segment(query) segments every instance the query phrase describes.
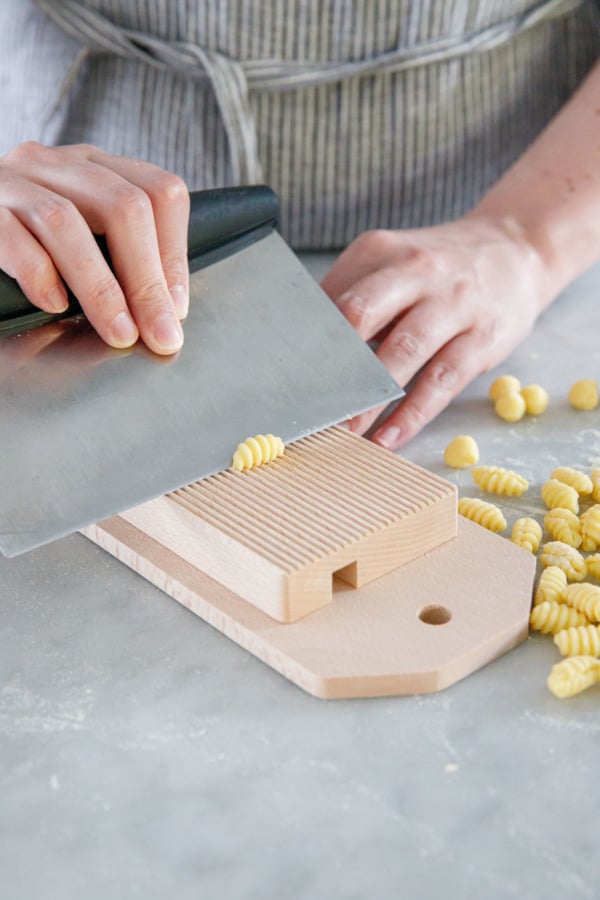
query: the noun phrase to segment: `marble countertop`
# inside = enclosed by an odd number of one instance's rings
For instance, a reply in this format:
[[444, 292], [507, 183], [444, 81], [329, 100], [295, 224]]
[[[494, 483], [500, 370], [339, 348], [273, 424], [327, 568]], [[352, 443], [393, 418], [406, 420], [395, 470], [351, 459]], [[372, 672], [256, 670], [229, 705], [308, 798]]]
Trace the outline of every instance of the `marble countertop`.
[[[323, 702], [302, 692], [78, 534], [15, 560], [0, 559], [0, 896], [9, 900], [101, 900], [216, 897], [244, 900], [415, 898], [590, 898], [597, 898], [600, 869], [596, 838], [599, 831], [596, 788], [600, 733], [600, 687], [567, 701], [556, 700], [545, 687], [546, 675], [559, 657], [550, 639], [537, 637], [439, 695]], [[600, 465], [600, 409], [586, 413], [570, 409], [566, 395], [573, 380], [599, 376], [598, 314], [600, 267], [584, 275], [547, 311], [528, 340], [500, 368], [481, 377], [402, 453], [467, 489], [469, 472], [452, 472], [443, 465], [443, 446], [458, 433], [472, 433], [481, 448], [481, 461], [516, 468], [534, 483], [530, 496], [508, 502], [509, 524], [524, 511], [542, 514], [538, 487], [556, 464]], [[547, 414], [509, 425], [496, 418], [487, 399], [488, 385], [502, 371], [546, 386], [552, 401]], [[327, 259], [309, 258], [314, 272], [324, 271]]]

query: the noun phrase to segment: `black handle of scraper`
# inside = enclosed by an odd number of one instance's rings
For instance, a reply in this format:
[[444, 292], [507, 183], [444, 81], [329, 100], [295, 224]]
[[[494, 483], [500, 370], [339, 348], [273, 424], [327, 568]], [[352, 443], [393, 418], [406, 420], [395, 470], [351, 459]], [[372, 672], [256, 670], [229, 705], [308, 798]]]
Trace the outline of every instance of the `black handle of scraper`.
[[[190, 192], [190, 217], [188, 231], [188, 259], [191, 272], [195, 271], [226, 257], [261, 238], [277, 225], [279, 214], [278, 196], [267, 186], [258, 185]], [[74, 295], [69, 291], [69, 308], [59, 315], [45, 312], [32, 305], [15, 280], [0, 270], [0, 336], [27, 331], [43, 324], [80, 314], [82, 310]], [[104, 238], [97, 237], [98, 244], [110, 265], [110, 259]]]

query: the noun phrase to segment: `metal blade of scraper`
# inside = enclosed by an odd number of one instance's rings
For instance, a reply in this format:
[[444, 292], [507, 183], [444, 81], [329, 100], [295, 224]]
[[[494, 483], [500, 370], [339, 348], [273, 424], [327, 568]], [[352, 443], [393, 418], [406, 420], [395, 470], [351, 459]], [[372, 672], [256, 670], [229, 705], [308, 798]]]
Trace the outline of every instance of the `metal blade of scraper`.
[[230, 466], [236, 444], [252, 434], [272, 432], [289, 442], [401, 396], [402, 392], [368, 347], [312, 279], [282, 238], [273, 230], [259, 241], [191, 275], [191, 299], [183, 349], [172, 358], [157, 357], [140, 344], [125, 352], [106, 347], [84, 319], [62, 320], [21, 335], [6, 336], [0, 343], [0, 550], [11, 557]]

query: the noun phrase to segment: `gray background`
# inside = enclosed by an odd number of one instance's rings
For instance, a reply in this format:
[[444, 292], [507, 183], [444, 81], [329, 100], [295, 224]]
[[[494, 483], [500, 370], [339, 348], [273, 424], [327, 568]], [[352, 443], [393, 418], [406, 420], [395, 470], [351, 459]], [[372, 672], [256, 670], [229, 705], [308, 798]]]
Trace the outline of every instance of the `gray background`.
[[[0, 560], [0, 897], [14, 900], [25, 898], [197, 898], [439, 898], [598, 898], [600, 861], [597, 853], [600, 687], [569, 701], [557, 701], [544, 684], [558, 653], [549, 638], [536, 637], [464, 681], [436, 695], [354, 701], [319, 701], [303, 693], [81, 536], [76, 535], [14, 560]], [[450, 472], [442, 462], [443, 447], [457, 433], [472, 433], [479, 443], [482, 461], [516, 468], [533, 482], [527, 496], [503, 503], [510, 524], [523, 512], [543, 515], [538, 488], [555, 464], [600, 465], [600, 410], [579, 413], [567, 405], [568, 386], [579, 378], [599, 376], [598, 313], [600, 267], [580, 278], [543, 316], [534, 333], [503, 366], [481, 377], [402, 454], [456, 482], [463, 493], [475, 494], [468, 472]], [[494, 416], [486, 394], [490, 382], [503, 371], [546, 386], [553, 400], [546, 415], [508, 426]], [[328, 259], [310, 258], [312, 271], [324, 272]]]

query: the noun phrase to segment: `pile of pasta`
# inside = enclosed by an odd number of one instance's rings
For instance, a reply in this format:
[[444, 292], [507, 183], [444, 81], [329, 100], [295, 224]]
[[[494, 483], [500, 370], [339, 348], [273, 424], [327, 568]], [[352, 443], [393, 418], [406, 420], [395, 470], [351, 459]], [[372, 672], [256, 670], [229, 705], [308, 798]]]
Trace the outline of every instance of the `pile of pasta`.
[[[548, 509], [542, 525], [533, 517], [520, 517], [513, 525], [511, 536], [513, 542], [539, 557], [543, 569], [535, 590], [530, 622], [533, 629], [553, 636], [556, 646], [565, 659], [554, 666], [547, 682], [549, 689], [559, 698], [572, 696], [600, 682], [600, 586], [592, 581], [600, 581], [600, 467], [588, 474], [567, 466], [561, 466], [554, 469], [541, 489], [542, 500]], [[516, 472], [496, 466], [475, 466], [471, 470], [474, 483], [482, 490], [492, 495], [521, 496], [529, 487], [527, 480]], [[496, 504], [478, 498], [462, 497], [459, 502], [459, 513], [494, 532], [504, 531], [508, 526], [501, 510]], [[543, 543], [544, 530], [549, 538]]]

